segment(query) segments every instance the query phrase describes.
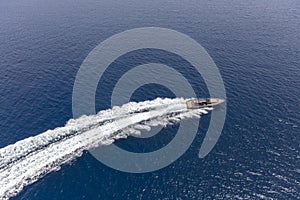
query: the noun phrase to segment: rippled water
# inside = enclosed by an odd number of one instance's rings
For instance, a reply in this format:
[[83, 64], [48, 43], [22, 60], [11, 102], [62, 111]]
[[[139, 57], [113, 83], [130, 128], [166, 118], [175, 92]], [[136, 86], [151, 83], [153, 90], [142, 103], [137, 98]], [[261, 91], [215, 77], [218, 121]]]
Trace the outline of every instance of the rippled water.
[[[211, 153], [201, 161], [198, 157], [198, 152], [209, 122], [209, 115], [202, 117], [198, 134], [190, 149], [178, 160], [166, 168], [152, 173], [142, 174], [129, 174], [113, 170], [98, 162], [87, 152], [71, 163], [64, 165], [60, 171], [51, 173], [35, 183], [25, 188], [15, 199], [151, 199], [198, 198], [203, 199], [244, 198], [295, 199], [299, 198], [300, 170], [299, 163], [300, 89], [300, 30], [300, 3], [296, 0], [232, 1], [228, 2], [212, 1], [116, 1], [112, 3], [108, 1], [37, 1], [31, 0], [26, 2], [20, 1], [0, 1], [0, 148], [20, 140], [63, 125], [72, 117], [71, 103], [72, 91], [76, 73], [85, 57], [96, 45], [113, 34], [136, 27], [153, 26], [170, 28], [187, 34], [204, 46], [219, 68], [225, 84], [227, 95], [227, 116], [225, 126], [220, 139]], [[187, 68], [191, 70], [183, 72], [189, 79], [199, 96], [207, 96], [208, 92], [201, 77], [194, 74], [190, 65], [180, 57], [166, 52], [146, 49], [124, 55], [112, 64], [99, 85], [104, 85], [105, 89], [98, 87], [96, 98], [96, 107], [98, 111], [109, 107], [109, 96], [114, 85], [122, 73], [136, 65], [152, 62], [164, 63], [177, 69]], [[178, 127], [174, 125], [166, 128], [159, 134], [149, 139], [137, 139], [133, 137], [117, 141], [117, 145], [130, 151], [143, 152], [157, 149], [166, 144], [173, 138]], [[168, 89], [157, 85], [147, 85], [136, 91], [131, 99], [140, 101], [154, 98], [158, 96], [175, 97]]]

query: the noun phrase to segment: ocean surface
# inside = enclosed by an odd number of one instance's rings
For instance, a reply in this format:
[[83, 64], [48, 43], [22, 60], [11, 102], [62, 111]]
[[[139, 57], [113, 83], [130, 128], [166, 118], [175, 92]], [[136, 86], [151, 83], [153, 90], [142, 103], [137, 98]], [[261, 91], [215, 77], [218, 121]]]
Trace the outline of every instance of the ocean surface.
[[[121, 172], [110, 168], [98, 161], [86, 150], [82, 156], [62, 165], [60, 170], [49, 173], [34, 183], [26, 187], [12, 199], [46, 200], [51, 199], [294, 199], [300, 199], [300, 39], [300, 4], [299, 0], [209, 1], [171, 1], [119, 0], [115, 1], [41, 0], [0, 0], [0, 148], [57, 127], [63, 127], [69, 119], [73, 119], [72, 108], [72, 96], [73, 86], [78, 69], [90, 51], [107, 38], [113, 35], [129, 29], [143, 27], [160, 27], [172, 29], [186, 34], [201, 44], [208, 52], [220, 70], [226, 89], [227, 115], [223, 131], [218, 142], [212, 151], [204, 159], [199, 159], [198, 153], [210, 121], [210, 114], [201, 116], [199, 129], [195, 139], [186, 153], [172, 164], [160, 170], [148, 173], [136, 174]], [[110, 97], [114, 86], [122, 74], [135, 66], [152, 62], [165, 64], [177, 70], [188, 69], [183, 72], [199, 96], [209, 96], [208, 90], [201, 76], [194, 73], [188, 62], [179, 56], [168, 52], [152, 49], [144, 49], [125, 54], [112, 63], [99, 83], [95, 99], [97, 111], [110, 108]], [[157, 135], [147, 139], [131, 137], [115, 141], [116, 145], [131, 152], [149, 152], [159, 149], [171, 141], [178, 128], [177, 123], [166, 127]], [[163, 97], [176, 97], [168, 88], [155, 84], [141, 86], [131, 97], [131, 101], [143, 101]]]

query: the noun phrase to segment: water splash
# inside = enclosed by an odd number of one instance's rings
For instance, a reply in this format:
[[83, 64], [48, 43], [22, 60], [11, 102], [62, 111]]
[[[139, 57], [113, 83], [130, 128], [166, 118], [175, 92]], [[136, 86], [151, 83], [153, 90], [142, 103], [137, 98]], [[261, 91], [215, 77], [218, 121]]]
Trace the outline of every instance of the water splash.
[[186, 109], [186, 99], [181, 98], [171, 99], [164, 99], [158, 98], [151, 101], [146, 101], [138, 103], [132, 102], [126, 104], [120, 107], [116, 106], [108, 110], [101, 111], [95, 115], [87, 116], [82, 116], [77, 119], [72, 119], [68, 121], [64, 127], [57, 128], [53, 130], [49, 130], [36, 136], [27, 138], [0, 149], [0, 195], [1, 199], [7, 199], [19, 193], [25, 186], [30, 184], [47, 174], [53, 171], [59, 170], [61, 165], [69, 162], [77, 157], [81, 156], [83, 151], [103, 145], [108, 145], [120, 138], [125, 138], [130, 135], [140, 135], [142, 130], [150, 131], [153, 126], [165, 126], [169, 124], [178, 123], [181, 119], [198, 117], [202, 114], [206, 114], [210, 108], [197, 109], [191, 110]]

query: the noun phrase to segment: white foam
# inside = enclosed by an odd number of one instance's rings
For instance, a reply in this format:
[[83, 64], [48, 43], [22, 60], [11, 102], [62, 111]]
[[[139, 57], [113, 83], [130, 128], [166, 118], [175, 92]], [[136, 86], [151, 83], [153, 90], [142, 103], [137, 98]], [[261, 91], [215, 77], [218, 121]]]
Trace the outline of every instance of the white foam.
[[89, 116], [83, 116], [77, 119], [72, 119], [68, 121], [64, 127], [57, 128], [53, 130], [49, 130], [36, 136], [25, 139], [13, 144], [0, 149], [0, 199], [7, 199], [15, 195], [22, 190], [25, 186], [34, 182], [46, 174], [52, 171], [59, 170], [61, 165], [70, 161], [81, 155], [83, 151], [102, 145], [109, 145], [115, 140], [121, 138], [125, 138], [130, 135], [140, 135], [142, 130], [150, 131], [152, 126], [165, 126], [171, 123], [176, 123], [185, 118], [199, 117], [202, 114], [206, 114], [208, 109], [203, 109], [187, 110], [185, 104], [186, 100], [182, 98], [170, 99], [163, 99], [159, 98], [154, 100], [137, 103], [131, 102], [120, 107], [116, 106], [111, 109], [99, 112], [98, 114]]

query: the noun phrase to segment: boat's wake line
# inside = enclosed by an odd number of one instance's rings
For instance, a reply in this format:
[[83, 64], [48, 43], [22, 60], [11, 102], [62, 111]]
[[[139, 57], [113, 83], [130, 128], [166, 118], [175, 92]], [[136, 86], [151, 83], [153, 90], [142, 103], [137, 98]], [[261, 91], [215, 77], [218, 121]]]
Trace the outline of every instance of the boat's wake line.
[[52, 171], [59, 170], [61, 165], [68, 162], [81, 155], [83, 151], [103, 145], [111, 144], [114, 140], [132, 135], [140, 134], [141, 130], [145, 130], [149, 131], [153, 126], [165, 126], [172, 123], [176, 123], [185, 118], [200, 117], [201, 114], [206, 114], [210, 108], [206, 108], [190, 110], [186, 109], [186, 99], [181, 98], [171, 99], [159, 99], [137, 103], [131, 102], [122, 106], [99, 112], [98, 114], [89, 116], [83, 116], [77, 119], [69, 120], [65, 126], [44, 132], [34, 137], [30, 137], [16, 143], [0, 149], [0, 199], [7, 199], [15, 195], [22, 190], [23, 187], [34, 182], [46, 174]]

